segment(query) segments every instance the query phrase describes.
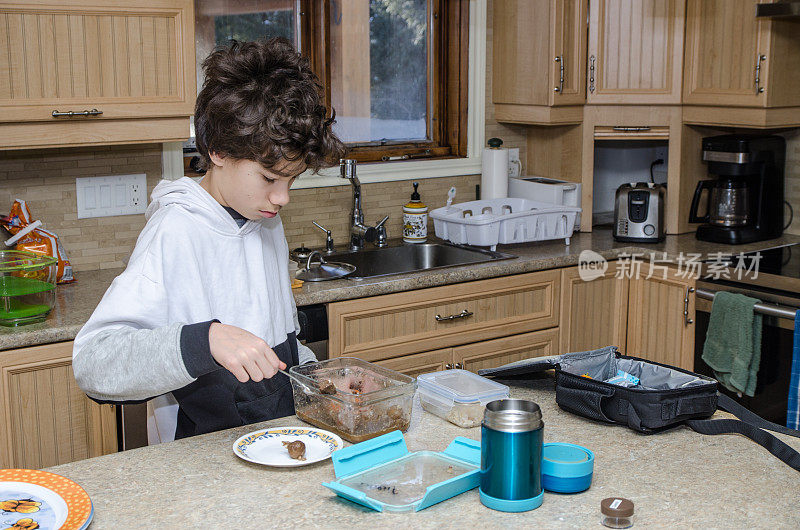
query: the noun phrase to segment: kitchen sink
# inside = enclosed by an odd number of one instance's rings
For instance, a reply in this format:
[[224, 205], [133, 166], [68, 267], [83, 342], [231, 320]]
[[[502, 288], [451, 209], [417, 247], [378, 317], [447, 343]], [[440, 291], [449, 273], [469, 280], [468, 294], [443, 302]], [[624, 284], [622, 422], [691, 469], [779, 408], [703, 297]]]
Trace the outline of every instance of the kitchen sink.
[[398, 274], [502, 260], [516, 258], [513, 255], [466, 246], [461, 246], [444, 243], [433, 243], [411, 244], [395, 243], [383, 248], [369, 248], [357, 251], [338, 252], [324, 255], [325, 261], [349, 263], [357, 268], [348, 278], [361, 279], [387, 275]]

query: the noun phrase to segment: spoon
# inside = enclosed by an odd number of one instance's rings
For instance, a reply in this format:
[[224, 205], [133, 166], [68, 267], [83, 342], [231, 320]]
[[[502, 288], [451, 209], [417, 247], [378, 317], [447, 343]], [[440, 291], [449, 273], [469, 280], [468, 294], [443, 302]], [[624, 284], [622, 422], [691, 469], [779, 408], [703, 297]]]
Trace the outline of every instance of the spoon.
[[316, 381], [316, 388], [312, 388], [305, 382], [300, 379], [296, 374], [280, 369], [277, 370], [296, 382], [305, 389], [320, 392], [318, 393], [331, 395], [336, 394], [337, 390], [333, 382], [328, 379], [323, 379]]

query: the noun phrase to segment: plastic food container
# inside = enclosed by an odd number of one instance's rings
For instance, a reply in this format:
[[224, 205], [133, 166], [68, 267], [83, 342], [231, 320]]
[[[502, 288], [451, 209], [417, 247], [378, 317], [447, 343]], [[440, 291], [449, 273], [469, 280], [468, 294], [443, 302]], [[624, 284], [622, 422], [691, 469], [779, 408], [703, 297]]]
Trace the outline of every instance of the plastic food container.
[[[406, 431], [409, 427], [416, 384], [414, 378], [356, 358], [341, 357], [334, 359], [291, 367], [290, 371], [296, 374], [312, 388], [307, 389], [292, 379], [292, 384], [296, 415], [305, 422], [330, 431], [353, 443], [357, 443], [395, 430]], [[322, 379], [329, 379], [337, 388], [336, 394], [320, 394], [314, 388], [315, 382]]]
[[542, 473], [542, 483], [544, 490], [561, 493], [575, 493], [586, 490], [590, 487], [593, 475], [594, 453], [585, 447], [573, 444], [556, 442], [544, 444], [543, 450]]
[[420, 402], [423, 409], [449, 421], [458, 426], [465, 428], [478, 427], [481, 423], [485, 406], [489, 401], [509, 398], [509, 387], [467, 371], [459, 369], [453, 369], [420, 375], [417, 379], [419, 387]]
[[478, 486], [480, 470], [480, 442], [457, 436], [444, 452], [423, 451], [409, 452], [402, 434], [396, 431], [374, 439], [336, 451], [332, 456], [336, 481], [322, 484], [345, 498], [374, 510], [392, 512], [418, 511]]
[[54, 305], [55, 295], [57, 259], [32, 252], [12, 250], [0, 250], [0, 326], [16, 326], [43, 321]]

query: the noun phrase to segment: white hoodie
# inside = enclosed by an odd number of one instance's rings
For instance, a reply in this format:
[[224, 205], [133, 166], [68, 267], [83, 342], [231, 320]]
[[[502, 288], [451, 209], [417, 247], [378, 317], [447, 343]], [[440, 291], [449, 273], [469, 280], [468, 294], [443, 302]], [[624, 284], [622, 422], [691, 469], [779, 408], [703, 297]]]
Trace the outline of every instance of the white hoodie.
[[[241, 227], [217, 201], [192, 179], [185, 177], [175, 181], [163, 181], [154, 189], [146, 215], [147, 223], [139, 237], [127, 267], [112, 283], [92, 315], [75, 339], [73, 354], [73, 370], [80, 387], [94, 399], [116, 401], [146, 399], [184, 387], [195, 380], [184, 360], [180, 346], [180, 335], [183, 325], [218, 319], [222, 323], [238, 326], [262, 338], [273, 348], [299, 330], [288, 270], [288, 250], [280, 217], [258, 221], [249, 220]], [[299, 363], [317, 360], [312, 351], [298, 343]], [[213, 359], [199, 359], [198, 364], [214, 366]]]

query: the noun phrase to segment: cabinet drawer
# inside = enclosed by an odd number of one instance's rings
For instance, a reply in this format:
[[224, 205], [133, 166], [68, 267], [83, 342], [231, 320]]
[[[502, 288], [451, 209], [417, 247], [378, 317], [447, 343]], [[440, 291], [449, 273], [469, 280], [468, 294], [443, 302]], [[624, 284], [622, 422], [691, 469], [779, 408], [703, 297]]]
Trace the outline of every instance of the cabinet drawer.
[[551, 355], [558, 353], [559, 329], [550, 329], [466, 345], [453, 348], [453, 358], [457, 366], [476, 373], [479, 369], [494, 368], [516, 361]]
[[422, 353], [409, 355], [397, 358], [383, 360], [376, 363], [381, 366], [416, 378], [418, 375], [452, 368], [453, 349], [449, 348]]
[[553, 327], [557, 325], [559, 305], [560, 271], [552, 270], [531, 273], [362, 299], [332, 303], [328, 306], [329, 322], [329, 353], [331, 357], [354, 356], [371, 361], [401, 356]]

